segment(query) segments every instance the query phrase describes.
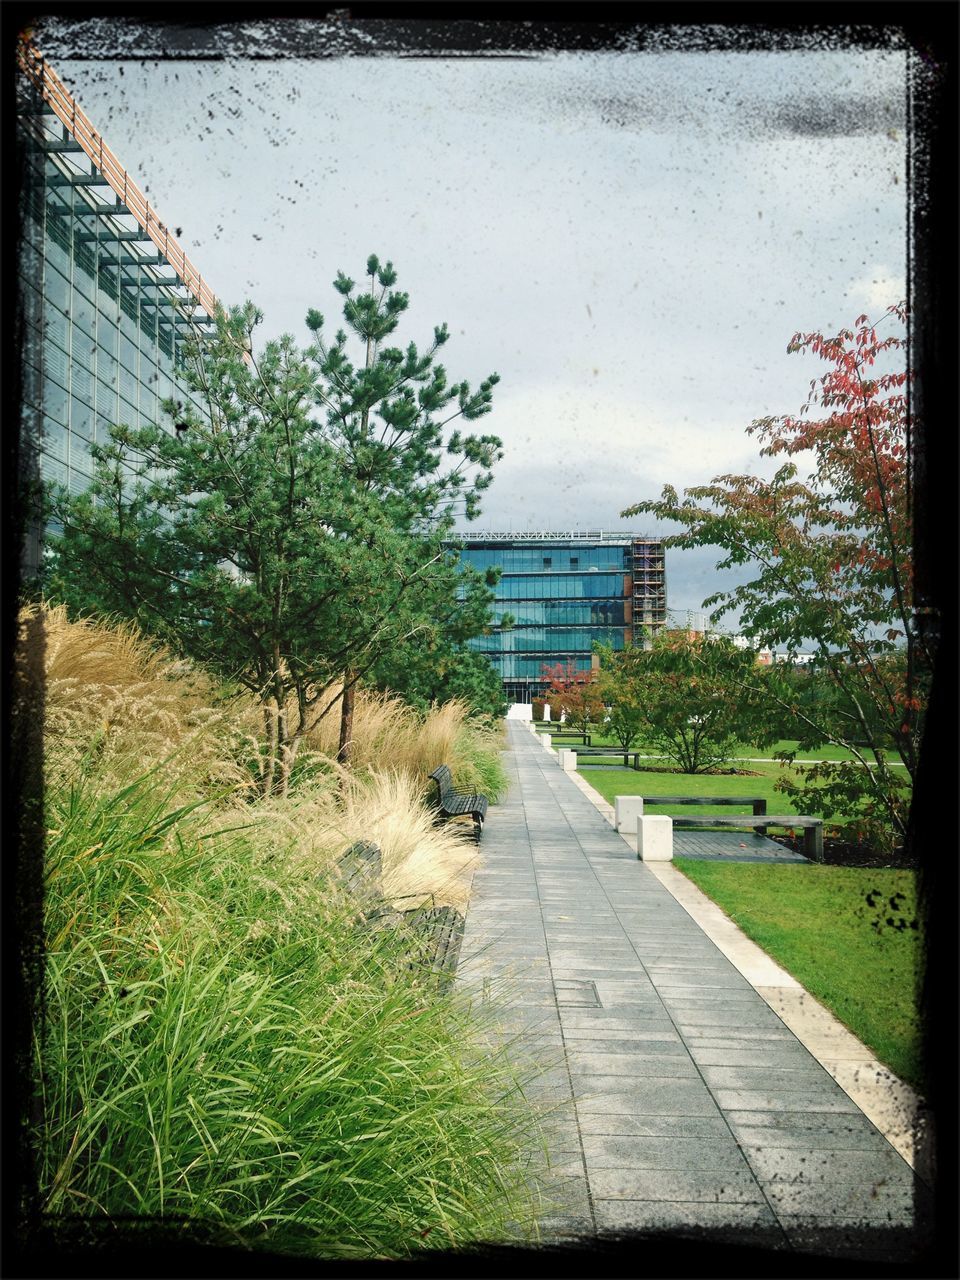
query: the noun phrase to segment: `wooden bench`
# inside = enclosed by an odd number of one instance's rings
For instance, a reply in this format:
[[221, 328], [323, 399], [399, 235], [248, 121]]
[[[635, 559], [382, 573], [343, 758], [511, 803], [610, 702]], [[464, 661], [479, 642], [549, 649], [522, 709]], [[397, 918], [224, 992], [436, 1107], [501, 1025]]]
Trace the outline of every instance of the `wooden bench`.
[[[765, 797], [726, 797], [649, 795], [641, 797], [645, 806], [670, 806], [693, 805], [727, 806], [736, 805], [750, 805], [754, 816], [766, 815], [767, 802]], [[760, 834], [766, 835], [766, 827], [757, 827]]]
[[555, 731], [548, 728], [539, 731], [551, 733], [551, 742], [555, 742], [562, 738], [566, 740], [579, 742], [585, 745], [589, 746], [592, 740], [590, 733], [582, 733], [572, 730], [565, 730], [558, 727]]
[[464, 931], [465, 917], [451, 905], [436, 906], [431, 896], [430, 902], [409, 910], [398, 909], [397, 900], [385, 902], [382, 895], [382, 855], [379, 846], [369, 841], [360, 840], [349, 846], [337, 861], [336, 874], [346, 889], [364, 907], [363, 916], [369, 927], [376, 931], [393, 928], [403, 930], [409, 945], [409, 956], [406, 967], [423, 979], [434, 981], [441, 992], [447, 990], [454, 979]]
[[823, 819], [793, 815], [756, 815], [751, 817], [746, 815], [728, 816], [705, 815], [694, 817], [676, 817], [672, 819], [674, 827], [697, 828], [721, 827], [726, 828], [754, 828], [765, 832], [768, 826], [804, 829], [804, 855], [814, 861], [823, 862]]
[[628, 763], [629, 757], [633, 757], [632, 769], [639, 771], [639, 760], [640, 752], [629, 749], [625, 750], [619, 747], [598, 747], [594, 748], [589, 745], [571, 748], [578, 756], [591, 757], [608, 757], [623, 758], [624, 768], [631, 767]]
[[715, 806], [752, 805], [752, 813], [756, 816], [766, 814], [766, 798], [760, 797], [734, 797], [730, 796], [718, 797], [698, 796], [694, 797], [688, 796], [646, 795], [641, 797], [645, 805], [667, 805], [671, 806], [686, 805], [708, 805]]
[[432, 973], [441, 992], [448, 990], [454, 979], [463, 937], [465, 920], [463, 915], [451, 906], [424, 906], [406, 915], [419, 946], [408, 965], [408, 969]]
[[475, 839], [479, 842], [482, 832], [482, 827], [488, 807], [487, 797], [457, 790], [453, 787], [450, 769], [445, 764], [439, 766], [427, 776], [437, 784], [437, 799], [438, 821], [444, 821], [457, 817], [469, 815], [473, 819]]

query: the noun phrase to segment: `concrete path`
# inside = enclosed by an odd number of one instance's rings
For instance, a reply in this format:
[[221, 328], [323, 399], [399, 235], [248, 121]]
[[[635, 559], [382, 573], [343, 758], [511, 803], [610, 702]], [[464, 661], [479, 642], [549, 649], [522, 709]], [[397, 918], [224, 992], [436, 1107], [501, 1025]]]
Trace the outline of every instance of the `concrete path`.
[[532, 1101], [555, 1108], [549, 1127], [549, 1166], [542, 1185], [557, 1205], [544, 1224], [546, 1238], [624, 1230], [708, 1231], [736, 1243], [880, 1259], [909, 1258], [926, 1235], [927, 1193], [908, 1165], [650, 869], [639, 861], [594, 804], [523, 725], [508, 724], [510, 792], [488, 815], [458, 969], [457, 985], [481, 1003], [492, 996], [502, 1003], [497, 1035], [511, 1038], [542, 1070], [529, 1092]]

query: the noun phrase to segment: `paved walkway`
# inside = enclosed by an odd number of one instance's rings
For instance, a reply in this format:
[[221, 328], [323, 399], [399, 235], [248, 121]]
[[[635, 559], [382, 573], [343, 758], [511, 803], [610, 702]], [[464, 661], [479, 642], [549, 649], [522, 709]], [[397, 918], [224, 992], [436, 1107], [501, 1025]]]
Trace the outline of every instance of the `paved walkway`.
[[457, 984], [481, 1001], [495, 993], [503, 1003], [498, 1035], [516, 1037], [543, 1070], [529, 1091], [533, 1100], [555, 1106], [545, 1186], [557, 1205], [544, 1224], [546, 1238], [620, 1230], [712, 1231], [720, 1238], [770, 1247], [888, 1259], [910, 1257], [927, 1210], [925, 1189], [902, 1158], [653, 873], [639, 861], [594, 804], [522, 724], [508, 724], [510, 792], [488, 815], [458, 969]]

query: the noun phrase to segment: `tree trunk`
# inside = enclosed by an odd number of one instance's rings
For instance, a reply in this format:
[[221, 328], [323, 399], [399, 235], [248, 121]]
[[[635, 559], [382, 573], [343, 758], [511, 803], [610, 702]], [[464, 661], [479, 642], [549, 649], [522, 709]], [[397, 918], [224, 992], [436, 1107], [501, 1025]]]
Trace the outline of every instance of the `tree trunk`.
[[279, 794], [284, 799], [288, 797], [290, 779], [300, 744], [303, 739], [299, 736], [295, 736], [290, 742], [283, 745], [281, 751], [281, 774], [279, 784]]
[[266, 757], [263, 762], [260, 787], [262, 795], [266, 796], [271, 793], [277, 765], [278, 741], [278, 735], [277, 712], [275, 703], [265, 703], [263, 709], [266, 751]]
[[352, 746], [353, 720], [356, 685], [356, 672], [349, 670], [343, 675], [344, 685], [341, 703], [341, 716], [340, 735], [337, 759], [338, 763], [345, 765], [349, 763]]

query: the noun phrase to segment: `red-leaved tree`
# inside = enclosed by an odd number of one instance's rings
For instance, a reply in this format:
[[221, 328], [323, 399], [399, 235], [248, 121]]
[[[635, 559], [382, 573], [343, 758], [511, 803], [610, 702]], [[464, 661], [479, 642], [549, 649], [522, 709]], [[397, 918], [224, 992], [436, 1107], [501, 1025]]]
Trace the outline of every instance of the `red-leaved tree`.
[[[811, 382], [810, 396], [798, 415], [761, 418], [748, 429], [760, 439], [764, 456], [813, 454], [813, 473], [801, 481], [796, 464], [787, 460], [769, 481], [754, 475], [722, 475], [708, 485], [687, 489], [682, 499], [668, 486], [657, 501], [640, 502], [622, 514], [650, 513], [685, 527], [665, 540], [673, 547], [718, 546], [725, 554], [717, 569], [751, 564], [758, 572], [748, 583], [712, 595], [703, 605], [716, 607], [714, 619], [739, 609], [741, 630], [759, 647], [816, 651], [813, 681], [825, 696], [798, 699], [796, 681], [769, 675], [767, 691], [793, 718], [801, 749], [830, 743], [850, 749], [853, 762], [817, 766], [791, 786], [811, 812], [845, 812], [864, 839], [896, 844], [905, 834], [910, 783], [916, 768], [932, 655], [913, 623], [913, 564], [911, 544], [910, 425], [906, 394], [909, 373], [903, 364], [905, 305], [897, 304], [874, 325], [864, 315], [834, 336], [796, 333], [787, 351], [812, 353], [827, 365], [827, 371]], [[899, 752], [904, 768], [889, 759], [891, 748]]]
[[565, 663], [544, 664], [542, 668], [542, 679], [550, 682], [544, 696], [554, 709], [564, 714], [574, 728], [584, 734], [588, 732], [591, 724], [599, 721], [605, 712], [601, 694], [592, 671], [578, 670], [574, 660], [569, 660]]

